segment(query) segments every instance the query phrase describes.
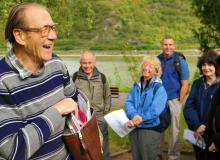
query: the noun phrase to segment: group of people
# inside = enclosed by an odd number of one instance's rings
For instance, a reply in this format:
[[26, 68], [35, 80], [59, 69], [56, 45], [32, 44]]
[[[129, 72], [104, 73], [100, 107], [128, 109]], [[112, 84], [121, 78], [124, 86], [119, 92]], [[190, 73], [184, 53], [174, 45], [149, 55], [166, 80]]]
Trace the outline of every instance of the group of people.
[[145, 56], [140, 67], [141, 75], [139, 80], [135, 82], [125, 102], [125, 108], [127, 116], [130, 120], [127, 124], [128, 127], [137, 126], [129, 135], [129, 137], [131, 144], [132, 155], [134, 160], [156, 160], [163, 159], [162, 152], [164, 137], [164, 131], [161, 131], [160, 124], [160, 115], [168, 104], [171, 115], [171, 121], [168, 130], [168, 160], [179, 160], [181, 148], [180, 143], [180, 128], [179, 123], [180, 119], [181, 107], [185, 97], [186, 97], [189, 86], [189, 71], [188, 66], [183, 55], [175, 51], [175, 46], [174, 39], [170, 36], [165, 36], [161, 42], [162, 53], [157, 56]]
[[156, 57], [154, 56], [145, 56], [140, 66], [141, 75], [139, 80], [135, 82], [125, 102], [125, 108], [127, 116], [130, 120], [125, 124], [129, 127], [136, 127], [129, 135], [129, 137], [131, 144], [132, 155], [134, 160], [162, 160], [163, 132], [160, 132], [160, 115], [168, 103], [171, 115], [171, 120], [168, 132], [168, 160], [180, 160], [180, 115], [182, 107], [185, 97], [186, 99], [183, 109], [184, 116], [189, 129], [191, 129], [194, 133], [194, 137], [198, 143], [199, 140], [204, 143], [202, 147], [198, 147], [195, 143], [193, 146], [196, 160], [220, 160], [220, 115], [220, 102], [219, 98], [220, 92], [220, 58], [219, 53], [213, 50], [202, 54], [198, 59], [197, 66], [200, 72], [200, 76], [194, 80], [188, 96], [189, 84], [189, 70], [184, 55], [175, 51], [174, 38], [167, 36], [161, 41], [162, 53]]
[[[97, 122], [103, 138], [103, 160], [110, 160], [108, 132], [108, 126], [104, 119], [104, 115], [109, 112], [111, 104], [111, 97], [109, 85], [106, 76], [95, 67], [96, 63], [95, 55], [91, 51], [87, 51], [82, 54], [80, 58], [80, 69], [70, 77], [67, 69], [62, 60], [52, 52], [55, 41], [57, 38], [57, 28], [50, 15], [48, 9], [41, 5], [34, 3], [22, 3], [15, 6], [11, 11], [8, 18], [5, 29], [5, 39], [11, 44], [11, 48], [5, 57], [0, 60], [0, 159], [13, 159], [17, 160], [24, 159], [43, 159], [54, 160], [73, 159], [65, 145], [62, 136], [65, 125], [66, 116], [70, 113], [78, 113], [77, 98], [80, 90], [85, 93], [96, 113]], [[161, 42], [162, 52], [159, 56], [145, 56], [140, 66], [140, 78], [134, 84], [125, 101], [125, 110], [129, 121], [126, 123], [127, 127], [136, 127], [133, 131], [129, 133], [129, 139], [131, 143], [132, 156], [134, 160], [151, 160], [162, 159], [162, 151], [164, 134], [160, 129], [160, 114], [168, 103], [171, 114], [171, 122], [168, 131], [169, 135], [168, 146], [168, 154], [169, 160], [180, 159], [180, 130], [179, 123], [182, 104], [188, 92], [189, 86], [189, 71], [188, 66], [183, 55], [175, 51], [175, 46], [174, 39], [169, 36], [165, 36]], [[219, 85], [220, 63], [220, 59], [215, 51], [211, 51], [200, 56], [197, 65], [201, 73], [201, 77], [194, 81], [190, 92], [184, 107], [184, 115], [189, 128], [195, 131], [195, 137], [198, 138], [204, 137], [207, 146], [205, 151], [193, 145], [198, 160], [220, 159], [220, 127], [219, 108], [220, 100], [217, 98], [220, 93]]]

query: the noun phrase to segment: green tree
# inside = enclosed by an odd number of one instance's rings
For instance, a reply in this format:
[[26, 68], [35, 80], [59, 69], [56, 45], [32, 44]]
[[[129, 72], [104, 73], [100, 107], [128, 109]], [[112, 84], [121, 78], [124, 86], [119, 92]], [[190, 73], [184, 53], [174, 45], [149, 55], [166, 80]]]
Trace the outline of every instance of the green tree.
[[106, 50], [110, 49], [123, 50], [124, 41], [126, 42], [128, 50], [137, 49], [135, 50], [150, 49], [159, 49], [160, 45], [159, 42], [163, 36], [167, 34], [171, 35], [175, 38], [178, 49], [197, 47], [197, 40], [192, 33], [192, 29], [198, 28], [199, 24], [198, 19], [191, 11], [190, 5], [193, 0], [0, 0], [0, 46], [4, 46], [4, 29], [7, 16], [11, 7], [20, 2], [36, 2], [48, 7], [52, 15], [54, 21], [58, 23], [59, 38], [57, 42], [62, 48], [74, 49], [75, 48], [87, 48], [96, 50], [101, 49]]
[[1, 43], [4, 42], [4, 29], [8, 14], [9, 9], [15, 4], [16, 4], [16, 2], [11, 0], [5, 1], [7, 0], [0, 0], [0, 47], [4, 47], [3, 46], [5, 47], [5, 43]]
[[73, 3], [74, 1], [72, 8], [72, 13], [73, 29], [73, 33], [78, 35], [78, 36], [83, 39], [84, 37], [85, 39], [89, 37], [92, 30], [94, 26], [94, 16], [95, 14], [93, 8], [93, 1], [91, 0], [74, 0]]
[[201, 48], [201, 50], [206, 51], [211, 49], [214, 48], [220, 47], [220, 5], [220, 1], [218, 0], [193, 0], [193, 6], [196, 16], [200, 17], [201, 23], [204, 25], [199, 28], [199, 29], [195, 31], [195, 33], [199, 40]]

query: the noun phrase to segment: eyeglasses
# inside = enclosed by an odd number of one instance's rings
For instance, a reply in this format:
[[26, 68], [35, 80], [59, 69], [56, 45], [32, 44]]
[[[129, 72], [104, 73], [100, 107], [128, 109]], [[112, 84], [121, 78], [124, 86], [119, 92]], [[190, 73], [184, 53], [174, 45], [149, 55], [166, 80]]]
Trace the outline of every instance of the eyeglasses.
[[156, 67], [152, 64], [148, 63], [144, 63], [142, 66], [142, 71], [146, 70], [146, 68], [153, 69]]
[[40, 33], [42, 37], [47, 37], [51, 30], [57, 35], [58, 34], [56, 25], [58, 24], [53, 24], [55, 25], [44, 25], [43, 27], [35, 28], [19, 28], [23, 30], [23, 31], [30, 32], [39, 32]]

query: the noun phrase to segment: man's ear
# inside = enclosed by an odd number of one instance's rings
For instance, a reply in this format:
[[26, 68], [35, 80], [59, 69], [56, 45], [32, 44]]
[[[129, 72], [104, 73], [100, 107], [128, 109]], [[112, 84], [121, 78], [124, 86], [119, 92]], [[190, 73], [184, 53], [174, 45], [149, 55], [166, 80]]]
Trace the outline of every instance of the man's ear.
[[23, 32], [19, 29], [14, 29], [13, 32], [14, 37], [16, 42], [21, 45], [25, 45], [26, 43], [25, 38], [26, 40], [26, 38]]

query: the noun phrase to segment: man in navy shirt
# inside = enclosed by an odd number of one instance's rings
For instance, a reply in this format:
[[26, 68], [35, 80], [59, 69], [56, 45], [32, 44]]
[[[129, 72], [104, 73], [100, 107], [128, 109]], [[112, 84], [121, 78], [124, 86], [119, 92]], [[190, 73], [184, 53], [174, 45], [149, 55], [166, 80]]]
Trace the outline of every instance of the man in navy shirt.
[[[161, 78], [164, 86], [168, 95], [168, 102], [172, 116], [171, 121], [168, 132], [169, 132], [168, 143], [168, 154], [169, 160], [179, 160], [180, 158], [180, 131], [179, 124], [181, 109], [182, 104], [187, 94], [189, 86], [189, 72], [188, 65], [185, 60], [183, 56], [179, 55], [175, 50], [175, 44], [173, 39], [171, 36], [168, 36], [164, 37], [161, 43], [162, 52], [158, 57], [160, 60], [162, 67], [162, 74]], [[177, 70], [176, 61], [178, 61], [179, 69], [179, 71]]]

